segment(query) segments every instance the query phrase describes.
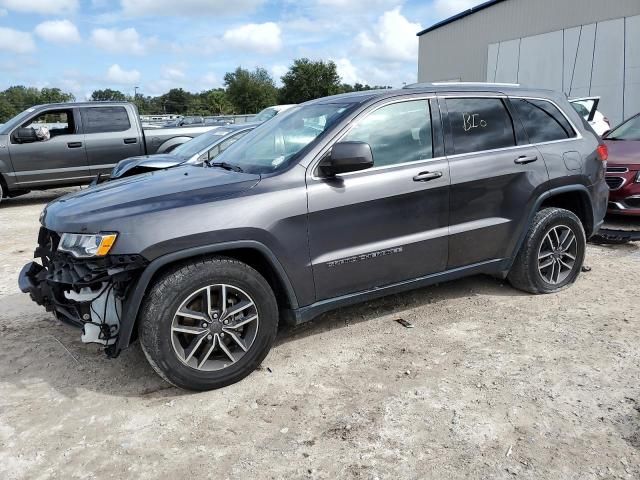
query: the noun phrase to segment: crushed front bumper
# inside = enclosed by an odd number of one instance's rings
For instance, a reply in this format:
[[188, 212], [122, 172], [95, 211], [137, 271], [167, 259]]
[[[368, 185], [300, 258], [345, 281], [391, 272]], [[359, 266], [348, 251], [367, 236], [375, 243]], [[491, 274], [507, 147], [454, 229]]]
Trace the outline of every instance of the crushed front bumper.
[[33, 301], [51, 311], [61, 321], [82, 328], [82, 341], [86, 343], [101, 343], [107, 350], [115, 344], [119, 331], [123, 304], [129, 291], [148, 262], [141, 255], [109, 255], [105, 257], [81, 259], [57, 250], [59, 237], [57, 233], [41, 228], [38, 241], [39, 245], [34, 255], [42, 263], [32, 262], [25, 265], [20, 272], [18, 283], [22, 292], [29, 293]]

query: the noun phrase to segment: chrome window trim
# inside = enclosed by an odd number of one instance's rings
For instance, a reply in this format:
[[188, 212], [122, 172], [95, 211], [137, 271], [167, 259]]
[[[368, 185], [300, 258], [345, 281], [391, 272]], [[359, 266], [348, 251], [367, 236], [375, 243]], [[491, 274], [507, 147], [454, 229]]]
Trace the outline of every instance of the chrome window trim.
[[[431, 115], [431, 108], [428, 101], [436, 98], [436, 94], [428, 94], [427, 96], [407, 97], [402, 98], [390, 97], [382, 101], [373, 108], [361, 116], [354, 118], [348, 126], [331, 140], [327, 144], [316, 157], [307, 170], [311, 172], [310, 177], [313, 180], [325, 180], [325, 177], [318, 177], [315, 173], [319, 164], [334, 144], [339, 142], [354, 129], [358, 122], [380, 109], [389, 105], [414, 101], [426, 101]], [[408, 165], [446, 159], [446, 156], [434, 157], [395, 164], [380, 166], [358, 171], [345, 173], [336, 175], [336, 179], [357, 174], [363, 174], [368, 172], [400, 167]], [[432, 154], [433, 152], [433, 143], [432, 145]]]

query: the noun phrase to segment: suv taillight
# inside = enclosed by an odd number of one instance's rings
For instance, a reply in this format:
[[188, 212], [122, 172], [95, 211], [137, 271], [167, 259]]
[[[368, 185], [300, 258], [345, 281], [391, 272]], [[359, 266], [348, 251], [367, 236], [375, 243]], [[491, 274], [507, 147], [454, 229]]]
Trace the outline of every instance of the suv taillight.
[[608, 147], [604, 144], [600, 144], [597, 148], [597, 153], [600, 159], [600, 160], [604, 162], [608, 160]]

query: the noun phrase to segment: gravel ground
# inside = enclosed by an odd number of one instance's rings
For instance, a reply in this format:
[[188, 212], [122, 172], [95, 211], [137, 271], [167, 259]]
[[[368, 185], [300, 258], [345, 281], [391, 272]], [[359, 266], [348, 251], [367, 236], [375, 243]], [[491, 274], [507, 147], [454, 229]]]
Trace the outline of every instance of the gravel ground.
[[[276, 346], [258, 371], [236, 385], [214, 392], [191, 394], [168, 386], [152, 372], [137, 344], [114, 360], [106, 359], [98, 346], [81, 344], [77, 330], [60, 324], [16, 289], [17, 272], [30, 258], [35, 243], [40, 209], [60, 191], [13, 199], [0, 206], [0, 434], [0, 479], [150, 478], [475, 479], [640, 479], [640, 343], [638, 301], [639, 244], [588, 247], [587, 264], [592, 267], [571, 289], [543, 297], [524, 294], [499, 281], [482, 276], [436, 286], [332, 312], [301, 328], [281, 332]], [[393, 320], [402, 317], [416, 326], [409, 330]]]

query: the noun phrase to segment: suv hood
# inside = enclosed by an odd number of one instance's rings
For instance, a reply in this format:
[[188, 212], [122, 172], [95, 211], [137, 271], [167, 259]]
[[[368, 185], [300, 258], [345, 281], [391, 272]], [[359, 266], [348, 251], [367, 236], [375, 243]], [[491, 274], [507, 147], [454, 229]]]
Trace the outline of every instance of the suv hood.
[[640, 165], [640, 141], [624, 140], [609, 140], [605, 139], [609, 154], [608, 165], [612, 166], [617, 165], [623, 165], [628, 167], [632, 165]]
[[136, 169], [140, 169], [140, 173], [145, 171], [168, 168], [176, 166], [186, 161], [184, 158], [168, 153], [170, 154], [162, 154], [138, 156], [125, 159], [119, 162], [113, 170], [111, 174], [111, 179], [115, 179], [134, 174]]
[[187, 165], [169, 169], [146, 173], [104, 183], [61, 197], [47, 205], [41, 218], [41, 223], [47, 228], [56, 232], [95, 233], [102, 231], [121, 231], [125, 229], [135, 229], [135, 217], [155, 212], [174, 210], [210, 203], [218, 199], [232, 196], [250, 189], [260, 181], [260, 175], [229, 171], [219, 168], [206, 168]]

